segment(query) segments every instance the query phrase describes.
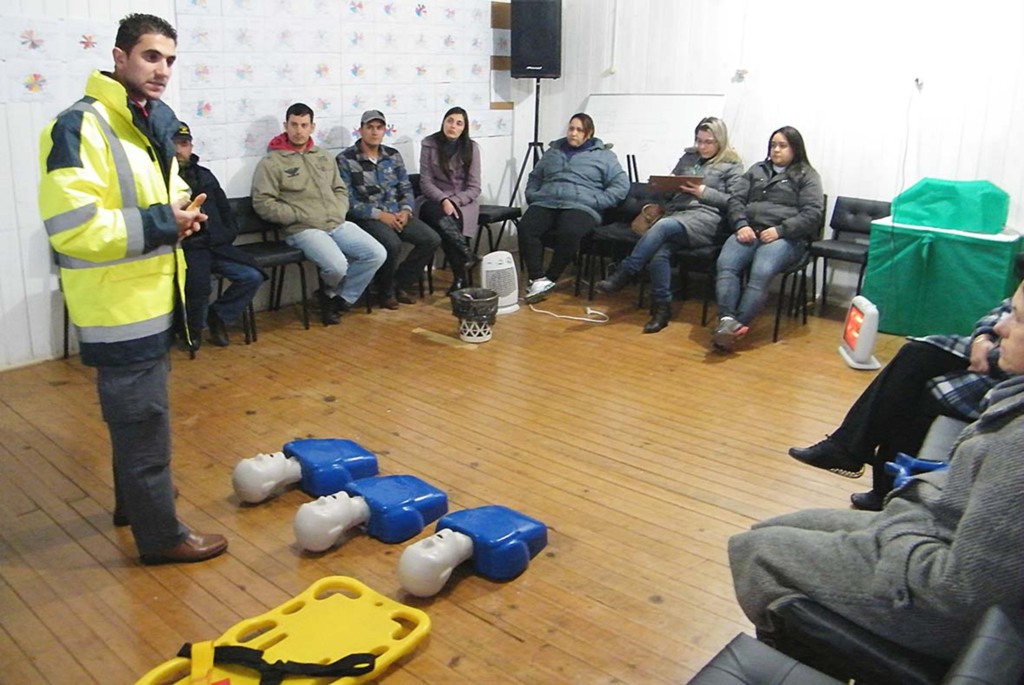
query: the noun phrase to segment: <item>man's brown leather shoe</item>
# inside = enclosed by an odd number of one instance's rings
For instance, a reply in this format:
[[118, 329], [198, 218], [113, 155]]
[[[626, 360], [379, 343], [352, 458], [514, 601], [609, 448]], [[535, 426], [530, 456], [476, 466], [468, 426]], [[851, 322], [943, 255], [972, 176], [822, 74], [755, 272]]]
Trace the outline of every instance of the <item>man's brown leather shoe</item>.
[[393, 297], [388, 298], [383, 298], [381, 301], [381, 307], [385, 309], [392, 310], [397, 310], [399, 307], [399, 303], [397, 299]]
[[410, 293], [400, 288], [395, 290], [395, 298], [399, 303], [403, 304], [410, 305], [415, 303], [415, 299]]
[[158, 553], [144, 554], [139, 558], [144, 565], [154, 565], [172, 563], [190, 563], [203, 561], [218, 556], [226, 550], [228, 545], [227, 539], [223, 536], [218, 534], [206, 534], [191, 532], [185, 541], [173, 547]]

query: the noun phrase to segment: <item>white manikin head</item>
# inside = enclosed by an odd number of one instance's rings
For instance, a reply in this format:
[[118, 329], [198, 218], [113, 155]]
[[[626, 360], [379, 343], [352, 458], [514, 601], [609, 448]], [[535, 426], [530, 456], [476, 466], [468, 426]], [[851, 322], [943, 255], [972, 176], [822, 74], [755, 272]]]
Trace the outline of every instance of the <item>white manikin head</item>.
[[368, 520], [370, 513], [364, 497], [350, 497], [346, 492], [339, 492], [304, 504], [298, 509], [294, 523], [294, 529], [297, 541], [303, 549], [314, 552], [325, 551], [337, 543], [345, 531]]
[[400, 584], [409, 593], [419, 597], [429, 597], [440, 591], [448, 580], [453, 570], [464, 561], [472, 556], [473, 548], [472, 540], [464, 534], [448, 529], [443, 529], [430, 537], [422, 540], [406, 548], [401, 557], [398, 570]]
[[301, 481], [301, 467], [297, 459], [286, 457], [281, 451], [269, 454], [262, 453], [254, 457], [241, 460], [236, 466], [233, 473], [232, 482], [236, 494], [243, 502], [250, 503], [262, 502], [287, 485]]

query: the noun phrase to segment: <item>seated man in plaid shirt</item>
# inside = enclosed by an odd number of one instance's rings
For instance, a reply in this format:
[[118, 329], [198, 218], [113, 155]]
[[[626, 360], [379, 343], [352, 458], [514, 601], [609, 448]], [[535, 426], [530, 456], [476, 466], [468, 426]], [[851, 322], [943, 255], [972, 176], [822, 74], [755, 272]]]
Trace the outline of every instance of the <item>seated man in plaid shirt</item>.
[[[385, 117], [379, 110], [368, 110], [361, 116], [360, 137], [352, 146], [341, 151], [336, 157], [339, 173], [347, 186], [350, 202], [347, 218], [358, 225], [384, 246], [388, 257], [376, 274], [381, 306], [387, 309], [397, 309], [400, 303], [413, 305], [416, 285], [426, 265], [432, 260], [441, 240], [439, 234], [414, 215], [415, 201], [413, 190], [403, 159], [398, 150], [382, 144], [387, 128]], [[403, 242], [411, 244], [413, 248], [402, 263], [398, 263], [399, 253]]]
[[800, 461], [851, 478], [862, 476], [866, 464], [872, 464], [873, 486], [871, 491], [850, 495], [854, 509], [877, 511], [882, 509], [884, 497], [892, 488], [892, 477], [884, 473], [884, 464], [895, 459], [897, 453], [917, 454], [934, 419], [941, 415], [972, 422], [979, 417], [981, 401], [989, 390], [1008, 376], [997, 364], [1000, 351], [998, 337], [993, 330], [999, 319], [1011, 311], [1010, 299], [1006, 299], [977, 322], [971, 335], [936, 335], [913, 339], [902, 348], [883, 371], [876, 377], [850, 409], [840, 427], [824, 440], [806, 448], [790, 448], [789, 455]]

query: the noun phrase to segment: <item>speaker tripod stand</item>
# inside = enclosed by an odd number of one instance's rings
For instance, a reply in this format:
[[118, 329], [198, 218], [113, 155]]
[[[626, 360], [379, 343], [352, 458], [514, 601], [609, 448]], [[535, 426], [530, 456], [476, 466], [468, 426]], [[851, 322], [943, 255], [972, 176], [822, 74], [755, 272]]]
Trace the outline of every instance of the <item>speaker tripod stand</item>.
[[[501, 221], [501, 226], [498, 232], [496, 240], [491, 241], [491, 235], [488, 228], [488, 240], [492, 250], [496, 245], [500, 245], [508, 220], [518, 225], [518, 219], [521, 215], [519, 209], [515, 203], [528, 165], [532, 158], [534, 168], [539, 161], [543, 153], [544, 146], [539, 140], [540, 78], [537, 78], [535, 88], [534, 129], [533, 140], [528, 145], [527, 151], [519, 170], [505, 213], [494, 215], [495, 221]], [[476, 244], [479, 245], [479, 233]]]
[[528, 145], [527, 151], [519, 170], [514, 187], [512, 192], [509, 206], [513, 205], [518, 194], [526, 169], [527, 165], [532, 157], [534, 167], [537, 165], [543, 153], [543, 143], [539, 142], [539, 124], [540, 92], [541, 78], [535, 79], [535, 93], [534, 126], [533, 139]]

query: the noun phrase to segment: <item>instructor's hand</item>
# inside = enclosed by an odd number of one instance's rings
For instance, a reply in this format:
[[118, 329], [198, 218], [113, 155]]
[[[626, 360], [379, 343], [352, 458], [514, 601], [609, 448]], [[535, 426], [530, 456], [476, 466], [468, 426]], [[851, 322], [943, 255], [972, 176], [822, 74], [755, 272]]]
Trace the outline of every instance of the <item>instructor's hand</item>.
[[171, 206], [177, 225], [179, 241], [192, 235], [201, 229], [201, 223], [207, 220], [208, 216], [203, 213], [200, 208], [208, 196], [204, 193], [200, 193], [190, 202], [184, 199]]

